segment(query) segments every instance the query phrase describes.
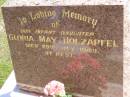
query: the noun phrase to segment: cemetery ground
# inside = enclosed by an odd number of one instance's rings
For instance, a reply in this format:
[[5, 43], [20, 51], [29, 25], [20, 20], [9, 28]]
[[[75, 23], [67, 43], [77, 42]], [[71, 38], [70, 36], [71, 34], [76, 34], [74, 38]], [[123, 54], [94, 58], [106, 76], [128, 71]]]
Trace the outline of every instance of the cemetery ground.
[[8, 43], [5, 31], [4, 26], [2, 15], [1, 10], [0, 8], [0, 88], [1, 88], [7, 78], [10, 73], [12, 69], [12, 65], [11, 61], [10, 54], [8, 46]]

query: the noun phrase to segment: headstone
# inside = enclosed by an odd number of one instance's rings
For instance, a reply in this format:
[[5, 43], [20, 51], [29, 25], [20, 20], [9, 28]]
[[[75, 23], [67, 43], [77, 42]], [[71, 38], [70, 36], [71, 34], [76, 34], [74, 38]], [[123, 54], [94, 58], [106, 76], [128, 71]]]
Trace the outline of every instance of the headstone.
[[43, 93], [43, 88], [49, 81], [56, 80], [64, 83], [67, 92], [75, 94], [81, 97], [85, 97], [87, 95], [94, 97], [123, 97], [123, 34], [123, 5], [94, 5], [88, 6], [47, 6], [9, 7], [2, 7], [3, 15], [5, 23], [6, 31], [13, 63], [14, 69], [16, 76], [17, 83], [20, 87], [22, 89], [39, 93]]

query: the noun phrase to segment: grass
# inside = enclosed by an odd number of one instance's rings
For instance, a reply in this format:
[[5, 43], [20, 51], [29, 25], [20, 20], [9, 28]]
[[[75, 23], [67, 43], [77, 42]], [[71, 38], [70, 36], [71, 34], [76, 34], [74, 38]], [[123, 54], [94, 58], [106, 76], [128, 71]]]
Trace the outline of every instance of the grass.
[[1, 5], [7, 0], [0, 0], [0, 5]]
[[[0, 88], [2, 86], [10, 73], [12, 69], [12, 65], [10, 55], [9, 46], [8, 48], [8, 43], [5, 31], [3, 20], [1, 12], [1, 9], [0, 11]], [[1, 0], [3, 1], [0, 0], [0, 5], [6, 0]]]

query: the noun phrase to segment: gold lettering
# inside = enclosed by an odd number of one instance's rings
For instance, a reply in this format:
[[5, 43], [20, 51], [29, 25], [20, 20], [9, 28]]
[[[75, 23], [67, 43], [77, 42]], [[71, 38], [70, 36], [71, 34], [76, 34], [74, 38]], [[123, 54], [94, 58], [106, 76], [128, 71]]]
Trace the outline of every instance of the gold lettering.
[[8, 36], [9, 40], [13, 40], [22, 41], [34, 41], [34, 38], [32, 36], [28, 35], [21, 35], [9, 34]]
[[115, 40], [113, 40], [113, 47], [119, 47], [119, 45], [117, 44]]
[[50, 56], [52, 56], [53, 52], [51, 51], [45, 51], [45, 55]]
[[62, 17], [66, 17], [70, 18], [70, 11], [68, 10], [69, 11], [65, 11], [65, 8], [62, 12]]
[[19, 16], [18, 20], [22, 26], [23, 25], [26, 24], [28, 22], [26, 17], [22, 17], [20, 18]]
[[29, 29], [20, 29], [20, 33], [31, 33], [31, 30]]
[[94, 19], [85, 15], [79, 14], [81, 13], [72, 12], [68, 10], [64, 10], [66, 9], [62, 10], [62, 17], [64, 18], [65, 17], [70, 18], [81, 21], [88, 23], [86, 24], [91, 24], [93, 29], [94, 28], [95, 28], [97, 24], [98, 20], [97, 22], [97, 19]]
[[95, 26], [96, 26], [98, 21], [94, 19], [92, 19], [92, 27], [95, 28]]
[[56, 12], [54, 11], [39, 11], [35, 13], [31, 12], [28, 13], [32, 21], [34, 21], [38, 19], [45, 18], [53, 16], [57, 15], [56, 14]]
[[84, 47], [80, 48], [80, 52], [85, 53], [98, 53], [98, 50], [94, 48], [84, 48], [86, 47], [82, 48]]
[[56, 41], [56, 38], [47, 36], [39, 36], [39, 40], [40, 42], [53, 43]]
[[25, 46], [28, 48], [38, 48], [39, 44], [27, 43], [25, 43]]
[[78, 39], [74, 38], [65, 37], [67, 38], [63, 38], [64, 44], [78, 44]]
[[87, 45], [92, 46], [94, 45], [94, 41], [91, 39], [89, 39], [87, 43]]

